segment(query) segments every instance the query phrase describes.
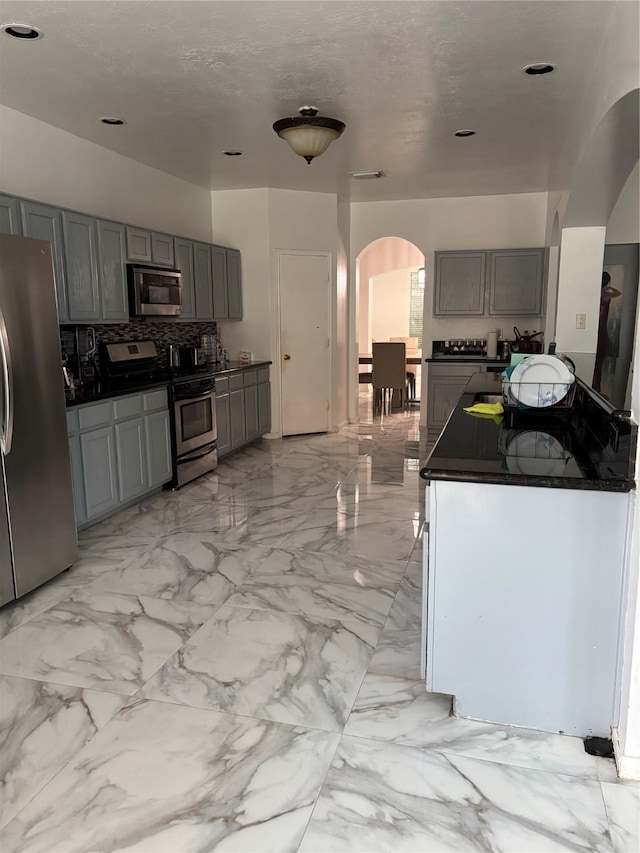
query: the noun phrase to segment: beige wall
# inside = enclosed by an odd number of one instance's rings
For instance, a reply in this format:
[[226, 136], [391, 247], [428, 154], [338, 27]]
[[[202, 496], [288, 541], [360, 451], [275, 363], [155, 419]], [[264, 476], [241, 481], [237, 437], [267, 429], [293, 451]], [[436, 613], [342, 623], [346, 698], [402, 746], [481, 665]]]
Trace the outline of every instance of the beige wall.
[[208, 190], [183, 181], [14, 110], [0, 106], [0, 186], [5, 192], [111, 219], [204, 241], [211, 242], [211, 194]]

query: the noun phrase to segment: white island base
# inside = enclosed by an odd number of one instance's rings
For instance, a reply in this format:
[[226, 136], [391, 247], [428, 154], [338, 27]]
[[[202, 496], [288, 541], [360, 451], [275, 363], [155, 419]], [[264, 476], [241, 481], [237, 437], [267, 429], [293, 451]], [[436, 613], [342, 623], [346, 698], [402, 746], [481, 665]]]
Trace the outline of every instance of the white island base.
[[423, 621], [423, 673], [429, 691], [454, 695], [454, 712], [462, 717], [584, 737], [591, 734], [610, 738], [612, 725], [616, 725], [615, 688], [629, 510], [631, 496], [627, 493], [432, 480], [427, 487], [426, 510], [428, 524], [424, 542]]

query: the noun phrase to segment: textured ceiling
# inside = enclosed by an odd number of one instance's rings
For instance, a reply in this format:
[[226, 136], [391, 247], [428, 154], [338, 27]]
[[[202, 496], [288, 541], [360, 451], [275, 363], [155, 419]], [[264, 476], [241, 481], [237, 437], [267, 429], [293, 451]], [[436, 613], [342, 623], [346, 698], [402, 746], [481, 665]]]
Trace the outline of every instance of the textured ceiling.
[[[432, 2], [316, 2], [312, 0], [258, 2], [197, 0], [21, 2], [5, 1], [0, 7], [1, 22], [25, 22], [42, 29], [45, 38], [31, 42], [0, 36], [0, 102], [185, 180], [214, 189], [266, 186], [343, 193], [355, 200], [395, 199], [550, 190], [549, 177], [584, 97], [612, 7], [612, 2], [499, 2], [439, 0]], [[310, 167], [270, 129], [273, 122], [309, 102], [346, 123], [346, 132]], [[520, 71], [525, 64], [538, 61], [557, 62], [556, 73], [531, 78]], [[353, 183], [349, 171], [384, 169], [387, 179]], [[110, 129], [97, 121], [104, 114], [123, 117], [127, 125]], [[455, 129], [473, 127], [478, 135], [468, 139], [453, 138]], [[243, 149], [243, 157], [224, 157], [223, 149]]]

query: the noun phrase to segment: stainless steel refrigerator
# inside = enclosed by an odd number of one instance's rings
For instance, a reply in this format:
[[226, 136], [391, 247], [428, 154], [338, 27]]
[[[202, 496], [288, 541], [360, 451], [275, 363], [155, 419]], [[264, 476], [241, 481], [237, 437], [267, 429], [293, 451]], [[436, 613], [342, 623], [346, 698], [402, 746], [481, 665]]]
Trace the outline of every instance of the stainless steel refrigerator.
[[47, 241], [0, 234], [0, 605], [26, 594], [70, 566], [77, 557], [77, 540], [74, 514], [59, 335], [51, 246]]

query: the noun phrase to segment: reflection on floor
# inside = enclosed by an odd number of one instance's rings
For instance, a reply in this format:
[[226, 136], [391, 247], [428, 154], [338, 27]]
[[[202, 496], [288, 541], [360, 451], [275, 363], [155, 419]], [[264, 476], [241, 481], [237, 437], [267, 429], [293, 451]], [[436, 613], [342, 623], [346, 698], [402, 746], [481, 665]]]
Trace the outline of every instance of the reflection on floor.
[[422, 493], [419, 477], [420, 443], [416, 412], [373, 418], [366, 394], [362, 396], [361, 422], [337, 434], [260, 443], [220, 464], [216, 474], [126, 511], [82, 535], [82, 560], [69, 572], [0, 614], [1, 731], [3, 791], [0, 844], [2, 851], [245, 851], [638, 850], [639, 786], [618, 782], [611, 762], [586, 755], [580, 740], [452, 718], [450, 697], [426, 694], [419, 678]]

